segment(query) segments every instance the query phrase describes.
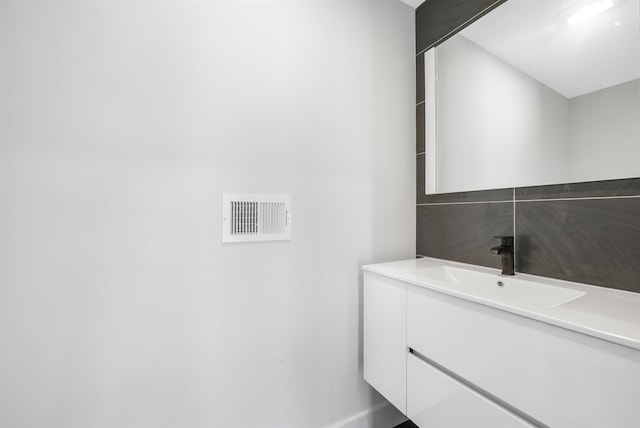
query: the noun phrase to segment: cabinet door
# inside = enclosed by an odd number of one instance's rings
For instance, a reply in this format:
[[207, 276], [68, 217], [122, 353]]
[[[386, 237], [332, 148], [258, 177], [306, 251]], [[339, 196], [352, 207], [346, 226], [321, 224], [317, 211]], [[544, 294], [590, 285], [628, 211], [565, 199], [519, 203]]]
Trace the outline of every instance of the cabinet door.
[[407, 416], [416, 424], [421, 427], [436, 428], [532, 428], [533, 426], [517, 416], [424, 361], [412, 354], [408, 354], [407, 359]]
[[406, 414], [406, 285], [407, 284], [368, 272], [364, 272], [363, 336], [364, 346], [364, 379], [396, 407]]

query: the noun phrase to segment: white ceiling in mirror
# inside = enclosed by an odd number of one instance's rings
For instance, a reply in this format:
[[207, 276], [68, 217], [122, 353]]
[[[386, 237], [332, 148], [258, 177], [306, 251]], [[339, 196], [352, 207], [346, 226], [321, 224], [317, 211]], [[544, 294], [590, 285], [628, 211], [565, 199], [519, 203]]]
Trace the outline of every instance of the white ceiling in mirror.
[[[566, 97], [571, 98], [625, 82], [640, 78], [640, 0], [510, 0], [461, 32], [463, 36]], [[569, 23], [570, 19], [586, 8], [605, 9], [580, 23]], [[611, 49], [613, 45], [621, 49]], [[522, 21], [523, 15], [529, 18]], [[629, 55], [630, 51], [637, 54]]]

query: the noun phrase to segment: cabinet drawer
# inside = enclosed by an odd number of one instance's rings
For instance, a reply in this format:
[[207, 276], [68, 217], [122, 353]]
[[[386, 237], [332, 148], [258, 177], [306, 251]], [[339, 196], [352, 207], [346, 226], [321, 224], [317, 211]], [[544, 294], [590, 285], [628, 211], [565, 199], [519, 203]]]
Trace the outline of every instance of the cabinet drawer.
[[415, 286], [409, 286], [407, 293], [407, 345], [433, 361], [517, 409], [548, 426], [568, 428], [573, 427], [611, 428], [640, 427], [640, 353], [632, 349], [520, 316]]
[[437, 428], [512, 428], [533, 427], [529, 423], [481, 395], [477, 392], [456, 380], [412, 354], [407, 355], [407, 416], [420, 427]]

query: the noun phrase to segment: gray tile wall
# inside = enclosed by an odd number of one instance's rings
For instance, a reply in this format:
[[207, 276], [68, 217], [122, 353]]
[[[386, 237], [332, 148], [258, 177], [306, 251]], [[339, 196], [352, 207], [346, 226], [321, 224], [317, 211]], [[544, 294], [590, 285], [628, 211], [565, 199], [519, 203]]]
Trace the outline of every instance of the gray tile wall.
[[420, 24], [416, 26], [416, 51], [419, 53], [424, 51], [434, 44], [440, 43], [456, 31], [487, 13], [507, 0], [440, 0], [436, 1], [432, 0], [427, 0], [416, 9], [416, 22]]
[[640, 292], [640, 197], [624, 198], [608, 197], [601, 199], [592, 198], [582, 199], [550, 199], [535, 201], [515, 201], [516, 253], [518, 271], [533, 274], [587, 283], [631, 291]]
[[[498, 244], [497, 235], [515, 235], [516, 271], [548, 277], [580, 282], [636, 292], [640, 292], [640, 179], [615, 180], [582, 183], [436, 195], [418, 194], [416, 256], [427, 256], [491, 267], [500, 268], [500, 258], [489, 254], [489, 248]], [[424, 181], [423, 173], [418, 175], [418, 181]], [[424, 160], [417, 165], [424, 168]]]
[[493, 236], [512, 235], [514, 225], [513, 202], [503, 202], [483, 203], [479, 202], [466, 204], [454, 203], [430, 204], [422, 204], [417, 206], [417, 233], [416, 252], [420, 255], [436, 257], [484, 266], [500, 267], [500, 258], [489, 253], [489, 248], [497, 245], [501, 242]]

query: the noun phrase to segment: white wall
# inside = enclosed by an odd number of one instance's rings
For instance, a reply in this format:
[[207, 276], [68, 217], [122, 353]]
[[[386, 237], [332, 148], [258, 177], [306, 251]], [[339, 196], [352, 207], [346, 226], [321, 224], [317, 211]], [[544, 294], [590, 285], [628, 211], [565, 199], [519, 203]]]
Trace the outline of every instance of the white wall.
[[437, 47], [437, 108], [438, 192], [449, 192], [567, 182], [569, 104], [567, 99], [458, 34]]
[[631, 81], [570, 99], [570, 181], [585, 181], [602, 179], [632, 177], [638, 176], [640, 160], [640, 79]]
[[[395, 0], [384, 1], [268, 2], [2, 2], [2, 131], [2, 269], [2, 427], [320, 427], [334, 424], [381, 402], [361, 378], [360, 264], [413, 257], [415, 249], [414, 34], [413, 9]], [[221, 245], [221, 193], [225, 192], [292, 193], [294, 214], [292, 242]]]

